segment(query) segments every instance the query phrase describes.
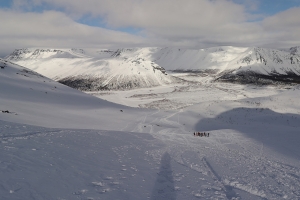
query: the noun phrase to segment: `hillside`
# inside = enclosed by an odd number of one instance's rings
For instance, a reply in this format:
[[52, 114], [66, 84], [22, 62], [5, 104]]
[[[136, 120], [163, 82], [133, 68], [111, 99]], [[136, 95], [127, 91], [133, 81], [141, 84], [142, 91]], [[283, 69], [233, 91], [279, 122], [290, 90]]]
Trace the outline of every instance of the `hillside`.
[[[128, 123], [127, 119], [133, 116], [143, 115], [144, 111], [140, 109], [135, 109], [112, 103], [86, 94], [77, 90], [73, 89], [43, 76], [31, 70], [2, 59], [0, 59], [0, 91], [1, 95], [0, 102], [0, 111], [8, 111], [8, 113], [1, 113], [0, 120], [37, 125], [47, 127], [71, 127], [75, 128], [84, 127], [94, 128], [111, 129], [111, 126], [107, 125], [113, 117], [116, 123], [114, 128], [118, 127], [120, 128], [125, 127]], [[120, 110], [125, 111], [120, 113]]]
[[74, 49], [70, 50], [38, 49], [20, 49], [5, 58], [6, 59], [36, 71], [50, 78], [77, 89], [88, 91], [107, 90], [120, 90], [146, 87], [150, 87], [174, 83], [180, 81], [179, 79], [168, 75], [164, 69], [153, 62], [135, 54], [128, 56], [123, 54], [127, 50], [119, 50], [123, 52], [121, 57], [118, 52], [120, 51], [112, 52], [104, 50], [102, 51], [98, 51], [97, 57], [92, 58], [92, 57], [85, 55], [83, 50], [79, 51]]

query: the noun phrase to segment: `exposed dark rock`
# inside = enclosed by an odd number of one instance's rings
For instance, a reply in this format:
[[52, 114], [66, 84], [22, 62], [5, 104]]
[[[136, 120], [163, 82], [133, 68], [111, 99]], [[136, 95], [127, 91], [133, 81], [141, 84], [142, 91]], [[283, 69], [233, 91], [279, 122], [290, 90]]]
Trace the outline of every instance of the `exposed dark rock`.
[[111, 56], [112, 57], [118, 57], [124, 52], [131, 51], [135, 50], [133, 49], [127, 48], [129, 49], [119, 49], [114, 52]]
[[216, 81], [232, 82], [233, 83], [246, 84], [267, 85], [273, 85], [292, 84], [300, 84], [300, 76], [291, 71], [287, 71], [286, 74], [281, 74], [274, 72], [271, 73], [267, 75], [261, 74], [251, 71], [242, 71], [244, 72], [239, 72], [235, 74], [233, 73], [228, 72], [222, 75], [215, 80]]
[[[158, 82], [157, 83], [155, 79], [150, 79], [146, 80], [138, 75], [134, 76], [123, 77], [122, 80], [118, 79], [118, 76], [114, 77], [108, 82], [107, 81], [107, 77], [100, 77], [84, 76], [80, 76], [68, 77], [61, 79], [56, 79], [61, 83], [70, 87], [83, 91], [93, 91], [114, 90], [128, 90], [138, 88], [145, 88], [150, 87], [157, 86], [161, 83]], [[185, 81], [179, 78], [175, 77], [174, 77], [170, 77], [172, 83], [177, 83]], [[165, 82], [166, 85], [169, 82]]]
[[96, 80], [92, 78], [65, 78], [58, 81], [58, 82], [68, 86], [72, 88], [74, 88], [83, 91], [94, 91], [109, 90], [108, 86], [96, 85], [95, 82]]
[[176, 69], [178, 70], [171, 70], [171, 72], [180, 73], [186, 73], [201, 74], [205, 73], [208, 74], [213, 75], [218, 73], [220, 71], [217, 69], [212, 69], [198, 70], [194, 69], [186, 70]]

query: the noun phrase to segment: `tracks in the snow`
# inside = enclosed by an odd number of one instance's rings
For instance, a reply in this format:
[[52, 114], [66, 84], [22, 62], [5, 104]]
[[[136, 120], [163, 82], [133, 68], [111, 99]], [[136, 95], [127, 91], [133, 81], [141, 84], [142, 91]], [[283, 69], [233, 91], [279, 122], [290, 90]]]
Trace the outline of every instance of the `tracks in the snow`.
[[149, 133], [159, 140], [165, 143], [165, 148], [156, 152], [156, 157], [163, 156], [163, 152], [168, 152], [172, 160], [186, 169], [179, 174], [187, 175], [187, 171], [195, 173], [206, 181], [209, 185], [214, 186], [217, 190], [218, 195], [223, 195], [225, 199], [235, 199], [244, 198], [244, 195], [253, 199], [265, 199], [267, 198], [280, 199], [284, 198], [291, 199], [300, 197], [298, 190], [300, 187], [300, 179], [299, 168], [282, 163], [275, 162], [277, 159], [268, 156], [268, 147], [261, 143], [253, 140], [237, 132], [230, 130], [215, 131], [209, 138], [205, 137], [194, 137], [191, 133], [186, 130], [184, 125], [180, 121], [180, 115], [181, 111], [173, 112], [164, 112], [156, 111], [141, 118], [131, 126], [131, 131]]
[[24, 138], [32, 136], [45, 134], [52, 133], [58, 133], [63, 131], [61, 130], [57, 130], [59, 131], [42, 131], [30, 132], [19, 134], [2, 135], [1, 134], [0, 139], [11, 139], [20, 138]]

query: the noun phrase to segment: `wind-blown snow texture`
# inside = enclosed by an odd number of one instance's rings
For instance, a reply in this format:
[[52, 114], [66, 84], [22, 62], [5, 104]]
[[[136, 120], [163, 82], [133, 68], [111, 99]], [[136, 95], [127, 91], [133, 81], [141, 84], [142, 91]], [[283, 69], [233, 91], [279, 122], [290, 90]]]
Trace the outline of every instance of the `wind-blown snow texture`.
[[[208, 73], [175, 73], [171, 75], [188, 81], [181, 83], [171, 84], [153, 88], [147, 88], [125, 91], [95, 92], [90, 94], [115, 102], [109, 102], [67, 87], [28, 69], [1, 59], [0, 66], [0, 199], [7, 199], [226, 199], [300, 199], [300, 157], [299, 136], [300, 107], [299, 103], [300, 86], [259, 86], [212, 82], [213, 78]], [[193, 131], [210, 132], [210, 137], [193, 137]]]
[[300, 54], [299, 47], [295, 47], [285, 50], [268, 49], [255, 47], [251, 48], [227, 47], [215, 47], [213, 48], [194, 50], [189, 49], [167, 48], [143, 48], [108, 50], [101, 50], [92, 53], [88, 53], [81, 49], [20, 49], [5, 58], [18, 64], [25, 66], [50, 78], [72, 87], [85, 91], [112, 90], [119, 90], [158, 86], [183, 81], [166, 73], [166, 71], [196, 71], [213, 73], [216, 80], [244, 83], [265, 84], [271, 84], [274, 82], [300, 83]]

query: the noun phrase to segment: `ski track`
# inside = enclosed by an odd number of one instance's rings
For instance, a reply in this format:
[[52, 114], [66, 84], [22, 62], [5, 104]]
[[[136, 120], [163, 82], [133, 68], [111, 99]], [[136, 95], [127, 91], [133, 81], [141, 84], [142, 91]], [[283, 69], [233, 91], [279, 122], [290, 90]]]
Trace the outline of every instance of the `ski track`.
[[[150, 115], [146, 115], [143, 119], [137, 122], [135, 126], [131, 131], [134, 132], [146, 132], [150, 133], [156, 138], [164, 142], [166, 145], [165, 149], [159, 151], [160, 156], [157, 155], [157, 151], [151, 152], [154, 158], [161, 157], [164, 152], [168, 152], [174, 162], [184, 167], [186, 172], [190, 170], [197, 172], [199, 177], [205, 177], [204, 180], [209, 180], [207, 184], [214, 188], [215, 193], [206, 196], [203, 194], [208, 192], [207, 188], [202, 190], [195, 190], [190, 192], [193, 196], [191, 198], [202, 198], [217, 197], [221, 199], [243, 199], [243, 197], [251, 199], [289, 199], [300, 198], [298, 190], [300, 187], [299, 167], [292, 166], [264, 157], [264, 144], [257, 145], [251, 140], [237, 137], [237, 133], [234, 133], [229, 130], [225, 133], [220, 132], [209, 137], [193, 137], [190, 132], [185, 130], [185, 126], [180, 123], [180, 114], [182, 110], [171, 112], [163, 117], [155, 118], [156, 112]], [[247, 95], [238, 91], [215, 87], [217, 89], [237, 96], [240, 95], [247, 97]], [[198, 163], [190, 162], [186, 155], [189, 154], [197, 154], [198, 159]], [[172, 172], [176, 180], [176, 174], [185, 174], [184, 170], [183, 172]], [[222, 172], [222, 166], [227, 166], [226, 172]], [[240, 168], [248, 169], [242, 172]], [[151, 129], [144, 129], [150, 125]], [[183, 190], [181, 185], [177, 186]], [[154, 119], [150, 119], [151, 115]]]

